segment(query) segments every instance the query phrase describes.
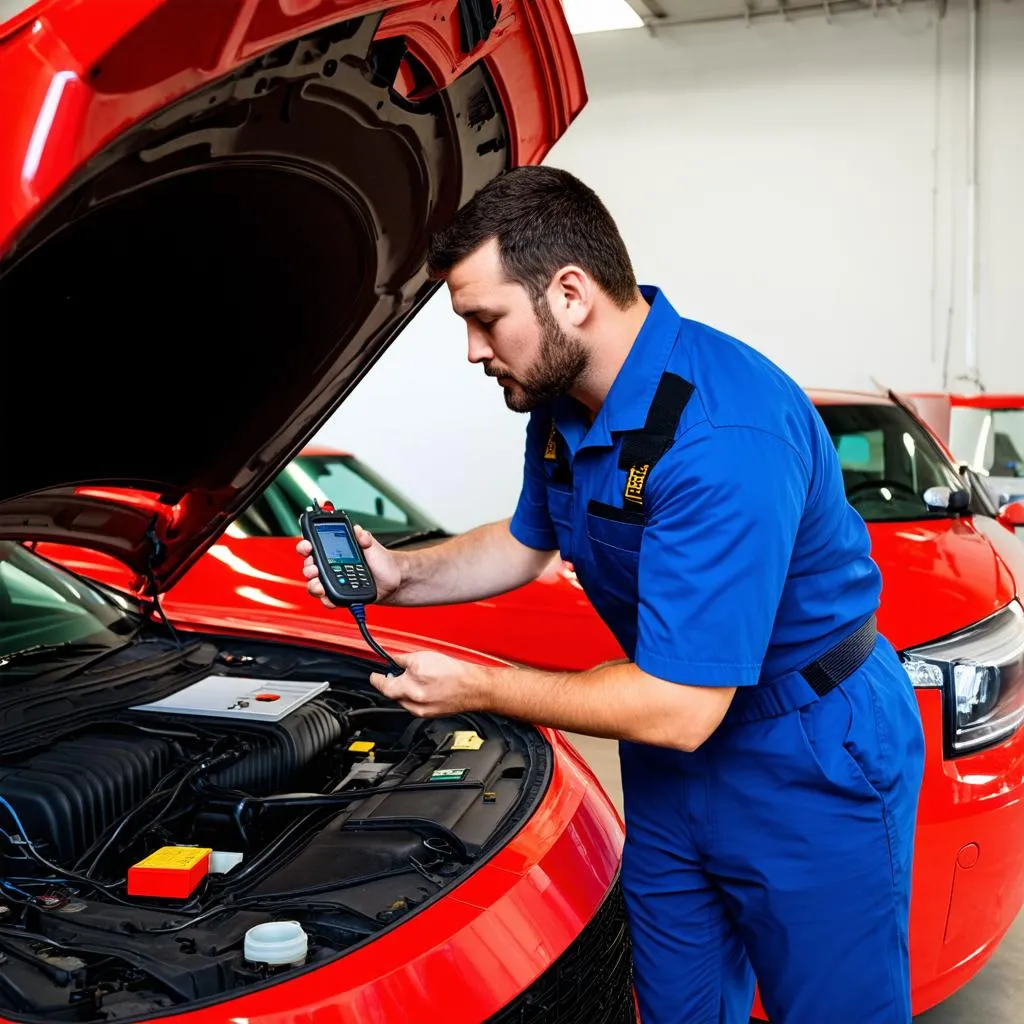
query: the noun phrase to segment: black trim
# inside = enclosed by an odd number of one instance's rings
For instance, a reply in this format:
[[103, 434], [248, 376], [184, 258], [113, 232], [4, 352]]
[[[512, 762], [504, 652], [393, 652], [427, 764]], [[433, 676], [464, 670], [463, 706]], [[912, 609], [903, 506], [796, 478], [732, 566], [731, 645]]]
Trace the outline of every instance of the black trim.
[[626, 469], [636, 465], [653, 465], [672, 444], [680, 418], [694, 391], [694, 385], [680, 376], [666, 371], [661, 378], [647, 414], [645, 425], [642, 429], [628, 432], [624, 435], [619, 457], [619, 468]]
[[635, 506], [642, 509], [644, 505], [644, 491], [650, 470], [673, 444], [679, 421], [694, 391], [694, 385], [679, 375], [667, 371], [662, 374], [647, 414], [644, 428], [624, 433], [619, 455], [618, 468], [628, 470], [623, 495], [624, 507]]
[[487, 40], [496, 24], [501, 10], [500, 4], [496, 12], [491, 0], [459, 0], [460, 34], [460, 43], [463, 53], [470, 53], [479, 44]]
[[619, 522], [642, 526], [647, 524], [647, 516], [642, 512], [626, 508], [622, 508], [592, 499], [588, 502], [587, 511], [588, 515], [593, 515], [597, 517]]
[[874, 649], [877, 637], [877, 618], [873, 615], [855, 631], [837, 644], [811, 664], [801, 669], [800, 673], [820, 698], [824, 696], [860, 668]]
[[633, 990], [631, 946], [621, 882], [617, 879], [596, 914], [558, 959], [528, 988], [496, 1014], [486, 1020], [484, 1024], [637, 1024]]

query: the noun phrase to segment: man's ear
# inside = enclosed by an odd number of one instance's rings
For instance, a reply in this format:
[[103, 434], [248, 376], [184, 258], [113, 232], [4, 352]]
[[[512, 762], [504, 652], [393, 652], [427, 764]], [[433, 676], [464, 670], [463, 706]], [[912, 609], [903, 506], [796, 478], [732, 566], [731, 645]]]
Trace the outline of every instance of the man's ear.
[[581, 328], [592, 312], [596, 296], [596, 284], [587, 272], [575, 265], [567, 265], [556, 272], [547, 293], [557, 320], [565, 326], [576, 328]]

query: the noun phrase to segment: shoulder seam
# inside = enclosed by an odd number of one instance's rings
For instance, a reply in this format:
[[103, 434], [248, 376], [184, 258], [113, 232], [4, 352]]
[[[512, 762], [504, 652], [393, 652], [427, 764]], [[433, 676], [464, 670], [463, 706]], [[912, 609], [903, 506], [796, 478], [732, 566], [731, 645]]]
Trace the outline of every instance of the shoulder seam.
[[789, 440], [774, 432], [758, 426], [746, 424], [733, 424], [717, 426], [708, 418], [705, 409], [705, 415], [703, 419], [689, 426], [675, 438], [675, 442], [681, 440], [694, 430], [706, 423], [711, 431], [725, 431], [730, 430], [754, 432], [772, 438], [790, 449], [797, 458], [807, 477], [808, 487], [813, 479], [813, 474], [802, 453]]

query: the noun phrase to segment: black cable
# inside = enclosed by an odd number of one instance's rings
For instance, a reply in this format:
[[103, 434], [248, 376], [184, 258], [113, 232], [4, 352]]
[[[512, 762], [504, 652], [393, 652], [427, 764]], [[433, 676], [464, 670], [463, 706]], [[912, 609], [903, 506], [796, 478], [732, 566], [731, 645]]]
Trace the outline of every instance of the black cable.
[[161, 618], [164, 624], [171, 635], [178, 649], [182, 649], [184, 645], [180, 636], [171, 623], [161, 603], [159, 594], [154, 589], [153, 598], [153, 602], [155, 607], [159, 612]]
[[[155, 801], [165, 794], [168, 790], [159, 790], [124, 817], [93, 858], [91, 862], [84, 872], [87, 876], [97, 869], [103, 857], [113, 845], [133, 817], [139, 812], [144, 809], [151, 800]], [[175, 786], [169, 798], [159, 812], [148, 821], [146, 825], [136, 832], [131, 841], [127, 844], [128, 848], [147, 830], [153, 826], [167, 811], [177, 798], [186, 783], [203, 769], [203, 765], [197, 765], [188, 770]]]
[[[318, 809], [302, 816], [258, 854], [245, 866], [224, 876], [222, 883], [224, 890], [235, 890], [245, 879], [266, 868], [281, 850], [287, 847], [293, 837], [300, 835], [304, 830], [309, 828], [314, 819], [318, 816]], [[241, 801], [234, 811], [235, 822], [245, 845], [251, 844], [242, 823], [240, 807], [244, 806]]]
[[[111, 847], [131, 820], [144, 809], [167, 793], [168, 789], [162, 788], [179, 769], [175, 769], [158, 782], [158, 788], [124, 816], [109, 837], [104, 842], [102, 836], [76, 863], [76, 869], [87, 858], [92, 855], [92, 851], [102, 842], [103, 844], [83, 872], [87, 878], [97, 869], [101, 860]], [[145, 826], [136, 832], [128, 845], [132, 844], [147, 830], [155, 825], [171, 807], [180, 794], [185, 784], [199, 774], [235, 757], [237, 751], [231, 750], [211, 758], [205, 754], [188, 768], [174, 787], [172, 794], [158, 813], [149, 820]]]
[[107, 884], [98, 882], [79, 873], [62, 868], [46, 859], [27, 838], [25, 838], [24, 845], [32, 858], [50, 871], [67, 879], [90, 886], [103, 892], [106, 897], [120, 904], [137, 909], [138, 905], [116, 896], [111, 890], [117, 888], [121, 883]]
[[422, 791], [432, 791], [454, 789], [484, 789], [484, 783], [479, 781], [468, 782], [441, 782], [407, 783], [370, 787], [327, 794], [279, 794], [263, 797], [244, 797], [236, 808], [236, 818], [248, 805], [275, 806], [290, 808], [315, 807], [343, 807], [350, 803], [360, 801], [369, 797], [396, 792], [404, 793]]
[[181, 773], [183, 768], [187, 772], [190, 768], [179, 764], [158, 781], [154, 790], [137, 805], [126, 813], [118, 820], [110, 824], [73, 864], [73, 870], [79, 871], [84, 869], [86, 874], [96, 869], [96, 860], [86, 868], [86, 863], [101, 847], [105, 847], [97, 856], [97, 860], [105, 851], [109, 833], [114, 829], [114, 835], [109, 837], [111, 842], [117, 836], [131, 818], [161, 798], [168, 790], [164, 787], [171, 784], [172, 780]]
[[386, 662], [389, 668], [389, 674], [397, 676], [403, 674], [405, 670], [399, 665], [394, 660], [372, 637], [366, 625], [365, 608], [363, 604], [353, 604], [348, 606], [351, 613], [357, 624], [364, 639], [368, 646]]
[[[262, 909], [265, 905], [269, 911], [274, 911], [295, 908], [308, 909], [312, 908], [344, 911], [354, 915], [370, 919], [343, 904], [321, 903], [309, 902], [303, 899], [284, 901], [265, 900], [261, 895], [239, 900], [232, 903], [220, 904], [188, 920], [175, 925], [153, 928], [134, 928], [131, 934], [155, 935], [175, 933], [225, 913]], [[367, 878], [375, 881], [377, 876], [364, 876], [359, 879], [354, 879], [351, 884], [364, 884]], [[346, 888], [349, 882], [339, 884], [335, 882], [334, 889]]]

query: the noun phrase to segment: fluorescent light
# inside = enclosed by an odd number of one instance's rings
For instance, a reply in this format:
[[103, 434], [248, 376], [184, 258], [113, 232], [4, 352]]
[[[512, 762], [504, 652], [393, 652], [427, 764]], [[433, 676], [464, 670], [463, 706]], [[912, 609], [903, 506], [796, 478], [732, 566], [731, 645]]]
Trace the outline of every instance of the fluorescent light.
[[564, 12], [571, 32], [576, 35], [602, 31], [638, 28], [644, 26], [640, 16], [626, 0], [562, 0]]

